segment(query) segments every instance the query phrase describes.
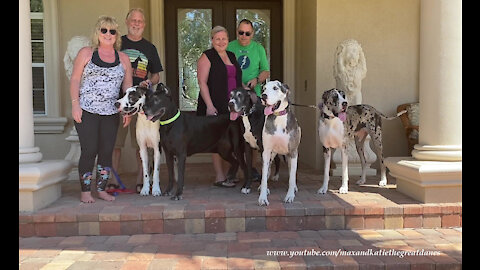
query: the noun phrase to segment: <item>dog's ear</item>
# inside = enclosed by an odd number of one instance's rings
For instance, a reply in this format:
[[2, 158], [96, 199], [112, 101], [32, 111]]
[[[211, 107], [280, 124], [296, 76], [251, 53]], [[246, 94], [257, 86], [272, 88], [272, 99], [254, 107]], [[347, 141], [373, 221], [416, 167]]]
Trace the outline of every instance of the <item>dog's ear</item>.
[[145, 95], [147, 93], [148, 89], [144, 87], [140, 86], [137, 86], [136, 91], [138, 91], [141, 95]]
[[253, 104], [256, 104], [258, 101], [258, 96], [257, 96], [255, 91], [253, 91], [247, 90], [247, 94], [248, 93]]
[[281, 87], [280, 87], [282, 91], [282, 92], [287, 93], [289, 92], [289, 86], [287, 84], [283, 83], [281, 83]]
[[156, 91], [163, 92], [167, 95], [170, 96], [171, 92], [169, 88], [165, 85], [163, 83], [159, 83], [157, 86], [157, 87]]

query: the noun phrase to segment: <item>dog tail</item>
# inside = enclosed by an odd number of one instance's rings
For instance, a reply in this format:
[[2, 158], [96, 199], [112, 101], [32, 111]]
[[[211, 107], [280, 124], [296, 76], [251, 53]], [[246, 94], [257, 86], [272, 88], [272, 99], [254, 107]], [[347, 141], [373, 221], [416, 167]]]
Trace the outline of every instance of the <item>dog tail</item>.
[[388, 117], [379, 112], [380, 116], [384, 119], [388, 120], [392, 120], [408, 112], [406, 111], [408, 110], [403, 110], [399, 112], [394, 116], [390, 117]]

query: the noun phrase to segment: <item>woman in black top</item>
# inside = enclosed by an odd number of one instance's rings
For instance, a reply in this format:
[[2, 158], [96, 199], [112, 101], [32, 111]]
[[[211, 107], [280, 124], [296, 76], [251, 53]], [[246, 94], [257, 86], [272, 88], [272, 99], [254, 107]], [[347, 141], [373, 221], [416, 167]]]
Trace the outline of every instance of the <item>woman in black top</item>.
[[[198, 98], [197, 115], [209, 115], [228, 114], [228, 107], [229, 93], [234, 89], [242, 86], [241, 78], [242, 74], [241, 69], [234, 54], [226, 49], [229, 43], [227, 30], [221, 26], [215, 26], [211, 32], [212, 48], [203, 52], [198, 61], [197, 70], [198, 83], [200, 88], [200, 94]], [[212, 161], [216, 174], [215, 186], [234, 187], [235, 183], [229, 182], [226, 178], [227, 171], [229, 165], [217, 154], [213, 154]]]

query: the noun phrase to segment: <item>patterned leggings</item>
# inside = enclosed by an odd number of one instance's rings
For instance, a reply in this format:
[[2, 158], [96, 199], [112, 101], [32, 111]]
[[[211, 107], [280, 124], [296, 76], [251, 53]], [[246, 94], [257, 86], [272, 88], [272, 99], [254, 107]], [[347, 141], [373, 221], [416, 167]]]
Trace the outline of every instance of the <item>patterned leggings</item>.
[[79, 138], [81, 148], [81, 152], [78, 167], [82, 192], [91, 190], [91, 186], [92, 170], [94, 166], [96, 157], [98, 157], [97, 162], [97, 190], [102, 191], [104, 190], [109, 177], [110, 170], [109, 170], [112, 165], [112, 156], [119, 122], [119, 118], [118, 114], [110, 115], [102, 115], [90, 113], [86, 111], [83, 111], [82, 116], [82, 122], [78, 123], [74, 122]]

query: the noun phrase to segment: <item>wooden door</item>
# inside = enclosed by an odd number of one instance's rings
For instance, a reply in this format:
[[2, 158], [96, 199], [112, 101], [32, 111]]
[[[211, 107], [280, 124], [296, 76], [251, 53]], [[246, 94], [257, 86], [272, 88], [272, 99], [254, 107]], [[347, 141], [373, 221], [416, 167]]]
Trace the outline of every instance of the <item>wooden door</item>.
[[196, 111], [197, 100], [199, 92], [196, 73], [196, 67], [197, 61], [203, 51], [211, 47], [210, 38], [210, 30], [217, 25], [221, 25], [227, 28], [230, 41], [236, 39], [236, 27], [239, 21], [246, 18], [253, 22], [255, 30], [254, 40], [261, 43], [265, 47], [270, 65], [271, 78], [283, 81], [282, 40], [282, 6], [281, 0], [241, 1], [209, 0], [165, 0], [165, 9], [166, 57], [165, 61], [166, 83], [171, 90], [179, 107], [182, 111]]

